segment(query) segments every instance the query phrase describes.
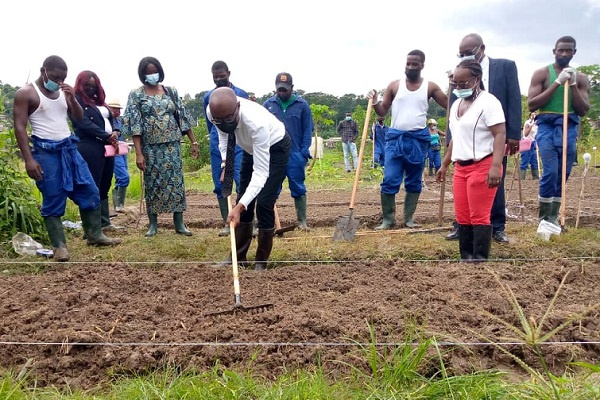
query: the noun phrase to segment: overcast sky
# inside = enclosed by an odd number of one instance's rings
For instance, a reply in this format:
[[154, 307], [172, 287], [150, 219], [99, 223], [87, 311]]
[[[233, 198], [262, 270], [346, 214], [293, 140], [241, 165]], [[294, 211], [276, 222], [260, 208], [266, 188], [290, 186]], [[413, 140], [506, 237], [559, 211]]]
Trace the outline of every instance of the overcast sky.
[[290, 1], [260, 0], [183, 1], [179, 0], [155, 1], [104, 0], [100, 2], [17, 0], [2, 2], [3, 45], [0, 66], [0, 81], [17, 87], [37, 78], [42, 62], [48, 55], [56, 54], [64, 58], [69, 68], [67, 83], [73, 84], [79, 71], [90, 69], [98, 74], [109, 98], [116, 97], [124, 104], [130, 90], [140, 85], [137, 68], [140, 58], [150, 55], [159, 58], [165, 71], [165, 84], [175, 86], [181, 94], [194, 94], [214, 87], [210, 67], [215, 60], [225, 60], [231, 71], [231, 81], [236, 85], [259, 96], [274, 90], [274, 75], [285, 70], [293, 76], [295, 88], [311, 92], [319, 91], [339, 96], [349, 93], [364, 95], [371, 88], [384, 89], [390, 81], [403, 75], [406, 53], [418, 48], [427, 54], [423, 75], [444, 88], [448, 85], [445, 71], [455, 68], [459, 41], [464, 35], [474, 32], [481, 34], [489, 57], [514, 59], [517, 63], [521, 90], [525, 95], [534, 70], [553, 61], [552, 49], [557, 38], [566, 34], [576, 38], [578, 51], [572, 65], [600, 64], [600, 0], [538, 1], [489, 0], [423, 1], [354, 1], [300, 0]]

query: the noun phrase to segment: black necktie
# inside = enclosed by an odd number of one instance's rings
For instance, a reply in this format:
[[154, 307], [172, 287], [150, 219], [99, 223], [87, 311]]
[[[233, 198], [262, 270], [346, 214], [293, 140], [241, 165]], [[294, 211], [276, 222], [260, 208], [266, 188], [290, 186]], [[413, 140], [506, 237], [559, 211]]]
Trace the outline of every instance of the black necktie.
[[226, 153], [225, 169], [224, 174], [224, 179], [222, 183], [222, 196], [225, 198], [229, 196], [232, 192], [234, 173], [235, 151], [236, 142], [235, 133], [230, 133], [232, 134], [228, 134], [228, 139]]

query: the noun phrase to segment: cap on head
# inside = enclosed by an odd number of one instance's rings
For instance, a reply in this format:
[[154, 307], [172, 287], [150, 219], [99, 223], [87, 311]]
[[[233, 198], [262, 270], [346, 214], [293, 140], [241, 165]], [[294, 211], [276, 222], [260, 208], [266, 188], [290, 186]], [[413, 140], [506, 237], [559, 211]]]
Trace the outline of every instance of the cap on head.
[[122, 109], [123, 108], [121, 105], [119, 100], [115, 98], [114, 98], [107, 102], [107, 104], [109, 107]]
[[434, 119], [432, 118], [428, 120], [427, 123], [430, 124], [437, 125], [437, 121]]
[[293, 83], [292, 77], [289, 73], [283, 72], [278, 74], [277, 74], [275, 82], [276, 88], [276, 90], [280, 88], [283, 88], [289, 91], [290, 90], [292, 89]]

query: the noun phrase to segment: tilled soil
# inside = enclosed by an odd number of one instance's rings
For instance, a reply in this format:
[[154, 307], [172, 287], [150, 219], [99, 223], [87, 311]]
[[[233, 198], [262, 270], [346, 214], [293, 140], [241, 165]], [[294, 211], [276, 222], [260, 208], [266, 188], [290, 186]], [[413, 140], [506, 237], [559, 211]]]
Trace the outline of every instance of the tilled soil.
[[[287, 370], [315, 365], [319, 360], [327, 371], [335, 373], [347, 367], [341, 361], [364, 367], [366, 357], [355, 343], [369, 343], [369, 326], [373, 326], [379, 343], [401, 342], [411, 327], [417, 326], [427, 338], [435, 335], [438, 341], [469, 344], [444, 347], [444, 360], [451, 373], [491, 368], [518, 371], [515, 361], [498, 349], [481, 343], [491, 340], [505, 342], [521, 341], [517, 335], [487, 313], [520, 327], [517, 315], [490, 270], [511, 288], [526, 314], [539, 322], [566, 272], [570, 275], [543, 328], [544, 333], [600, 300], [600, 261], [505, 262], [478, 264], [382, 260], [378, 261], [288, 265], [261, 272], [241, 270], [242, 305], [253, 306], [268, 303], [274, 306], [261, 312], [212, 317], [205, 314], [234, 308], [231, 269], [216, 269], [204, 265], [176, 264], [152, 268], [124, 263], [55, 265], [36, 275], [5, 275], [0, 282], [0, 369], [20, 370], [25, 364], [40, 386], [51, 384], [85, 388], [108, 380], [111, 374], [142, 372], [167, 366], [206, 369], [218, 364], [225, 367], [250, 366], [256, 373], [271, 377]], [[553, 372], [561, 373], [569, 361], [600, 362], [600, 345], [591, 343], [600, 341], [600, 315], [598, 309], [559, 332], [552, 341], [573, 343], [542, 346]], [[333, 227], [339, 216], [348, 214], [348, 192], [332, 191], [309, 192], [309, 225]], [[186, 220], [191, 227], [217, 228], [222, 225], [213, 195], [189, 194]], [[416, 214], [417, 222], [435, 224], [438, 217], [439, 184], [428, 181]], [[380, 215], [377, 189], [358, 192], [356, 213], [367, 226], [378, 224]], [[537, 181], [523, 181], [525, 220], [534, 223], [537, 210]], [[593, 195], [585, 197], [581, 225], [598, 227], [598, 203]], [[508, 195], [509, 223], [521, 223], [517, 183]], [[283, 226], [295, 220], [293, 201], [283, 194], [279, 207]], [[535, 357], [522, 345], [504, 345], [530, 365], [537, 366]], [[447, 191], [444, 221], [452, 221], [452, 195]], [[597, 193], [598, 179], [593, 176], [585, 183], [588, 193]], [[578, 199], [580, 185], [570, 185], [569, 199]], [[567, 207], [573, 220], [578, 202]], [[433, 362], [425, 373], [433, 373], [437, 367]]]

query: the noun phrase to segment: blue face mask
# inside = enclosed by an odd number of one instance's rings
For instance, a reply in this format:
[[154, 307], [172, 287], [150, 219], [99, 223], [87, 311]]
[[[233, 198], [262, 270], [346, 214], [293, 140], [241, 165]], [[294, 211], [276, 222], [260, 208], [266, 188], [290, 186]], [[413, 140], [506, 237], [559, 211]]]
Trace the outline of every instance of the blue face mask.
[[347, 116], [345, 117], [346, 121], [351, 121], [351, 117], [349, 116]]
[[152, 86], [156, 86], [159, 82], [160, 77], [159, 73], [156, 73], [147, 75], [145, 81]]
[[465, 89], [455, 89], [453, 90], [453, 94], [458, 98], [468, 98], [472, 96], [473, 94], [474, 89], [472, 88], [469, 88]]
[[51, 92], [55, 92], [59, 90], [60, 86], [59, 84], [49, 79], [49, 78], [46, 71], [46, 75], [47, 81], [44, 81], [44, 87]]

